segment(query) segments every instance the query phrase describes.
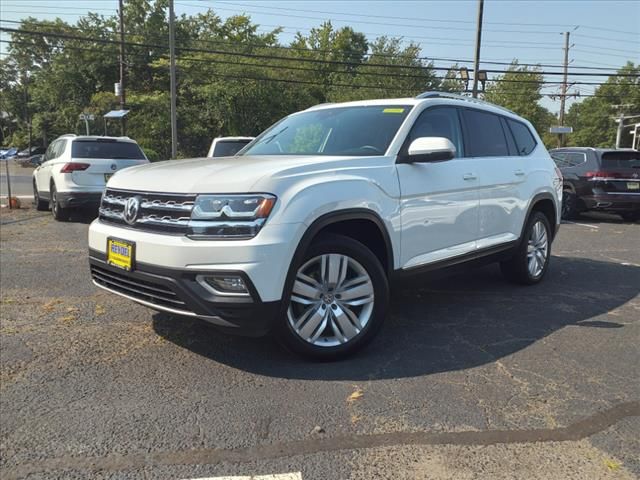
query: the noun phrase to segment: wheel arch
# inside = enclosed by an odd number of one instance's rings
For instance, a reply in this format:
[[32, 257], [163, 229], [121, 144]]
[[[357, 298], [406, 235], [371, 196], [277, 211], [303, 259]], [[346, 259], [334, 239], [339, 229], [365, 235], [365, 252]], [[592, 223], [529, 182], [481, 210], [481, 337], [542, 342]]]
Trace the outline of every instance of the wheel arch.
[[524, 231], [532, 213], [538, 211], [544, 214], [547, 218], [551, 226], [553, 237], [556, 235], [558, 228], [558, 213], [556, 204], [556, 200], [552, 194], [548, 192], [542, 192], [535, 195], [529, 205], [522, 228], [520, 237], [522, 241], [524, 237]]

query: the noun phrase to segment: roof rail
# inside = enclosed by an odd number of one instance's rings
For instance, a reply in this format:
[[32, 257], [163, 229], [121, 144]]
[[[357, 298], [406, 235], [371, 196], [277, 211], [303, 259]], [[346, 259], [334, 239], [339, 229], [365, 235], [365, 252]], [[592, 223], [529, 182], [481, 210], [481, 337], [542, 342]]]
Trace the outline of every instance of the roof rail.
[[517, 115], [512, 111], [504, 107], [482, 100], [458, 94], [446, 92], [436, 91], [426, 91], [414, 97], [418, 99], [439, 98], [446, 98], [466, 101], [472, 103], [492, 106], [503, 110], [512, 114]]
[[69, 134], [64, 134], [59, 137], [75, 137], [78, 135], [71, 133]]
[[324, 102], [326, 103], [322, 103], [314, 105], [306, 109], [307, 110], [312, 110], [316, 108], [328, 105], [331, 105], [335, 102]]

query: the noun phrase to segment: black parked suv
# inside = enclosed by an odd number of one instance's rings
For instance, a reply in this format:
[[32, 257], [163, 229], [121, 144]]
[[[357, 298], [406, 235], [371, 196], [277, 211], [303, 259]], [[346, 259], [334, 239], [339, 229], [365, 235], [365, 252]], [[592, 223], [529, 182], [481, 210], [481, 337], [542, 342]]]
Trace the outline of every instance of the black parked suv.
[[599, 149], [583, 147], [570, 147], [551, 150], [550, 154], [563, 174], [564, 180], [562, 214], [563, 219], [575, 218], [579, 213], [590, 210], [617, 213], [626, 221], [640, 221], [640, 152], [636, 150]]

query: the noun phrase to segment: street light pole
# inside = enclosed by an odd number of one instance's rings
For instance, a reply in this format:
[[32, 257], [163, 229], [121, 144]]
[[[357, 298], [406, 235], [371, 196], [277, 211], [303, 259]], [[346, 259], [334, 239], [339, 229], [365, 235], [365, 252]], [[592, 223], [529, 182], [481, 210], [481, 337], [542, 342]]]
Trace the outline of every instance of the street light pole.
[[478, 94], [478, 79], [480, 58], [481, 40], [482, 29], [483, 15], [483, 8], [484, 0], [479, 0], [478, 5], [477, 27], [476, 36], [476, 45], [474, 63], [474, 76], [473, 81], [472, 94], [473, 98], [477, 98]]
[[176, 106], [176, 77], [175, 54], [175, 25], [174, 4], [173, 0], [169, 0], [169, 44], [170, 66], [170, 112], [171, 134], [171, 158], [173, 159], [177, 158], [177, 129]]

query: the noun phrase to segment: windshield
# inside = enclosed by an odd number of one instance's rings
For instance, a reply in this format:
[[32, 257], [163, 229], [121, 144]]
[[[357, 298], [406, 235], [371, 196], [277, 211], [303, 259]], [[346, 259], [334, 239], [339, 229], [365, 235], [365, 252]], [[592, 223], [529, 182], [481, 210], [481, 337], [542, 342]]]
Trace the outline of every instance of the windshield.
[[137, 143], [127, 142], [121, 142], [113, 140], [102, 139], [96, 140], [74, 140], [72, 146], [72, 158], [78, 158], [115, 159], [125, 159], [142, 160], [146, 158]]
[[407, 105], [383, 105], [379, 106], [339, 107], [304, 112], [287, 117], [273, 126], [262, 134], [258, 138], [249, 148], [243, 151], [243, 155], [334, 155], [357, 156], [379, 156], [383, 155], [412, 107]]

